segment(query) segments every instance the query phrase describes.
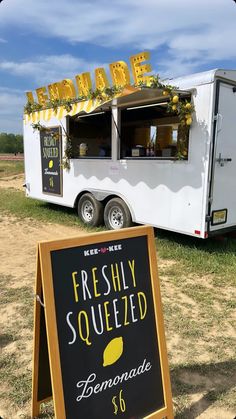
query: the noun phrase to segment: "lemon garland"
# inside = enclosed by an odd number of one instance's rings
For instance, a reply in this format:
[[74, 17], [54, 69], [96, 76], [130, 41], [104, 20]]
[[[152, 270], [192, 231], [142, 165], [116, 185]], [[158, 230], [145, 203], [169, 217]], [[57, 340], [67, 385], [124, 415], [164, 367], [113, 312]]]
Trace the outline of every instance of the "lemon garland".
[[179, 117], [181, 126], [190, 126], [192, 123], [192, 115], [194, 111], [194, 105], [190, 101], [186, 100], [182, 100], [177, 92], [178, 88], [174, 86], [164, 83], [160, 81], [159, 75], [155, 75], [157, 76], [152, 76], [150, 82], [146, 83], [141, 82], [136, 85], [137, 87], [152, 88], [150, 89], [157, 88], [162, 90], [162, 95], [169, 98], [168, 107], [168, 112], [176, 113]]
[[105, 100], [110, 100], [123, 91], [124, 88], [119, 86], [113, 86], [111, 87], [107, 87], [101, 90], [99, 89], [94, 90], [90, 90], [88, 96], [81, 95], [75, 98], [65, 99], [60, 99], [50, 100], [44, 105], [34, 102], [30, 102], [28, 101], [24, 108], [24, 113], [29, 114], [33, 112], [38, 111], [49, 109], [54, 109], [55, 111], [58, 107], [63, 106], [66, 110], [66, 111], [70, 112], [72, 108], [72, 104], [74, 104], [83, 101], [96, 99], [102, 102], [107, 101]]
[[[194, 111], [194, 105], [188, 100], [182, 100], [176, 91], [178, 88], [160, 81], [159, 75], [150, 77], [152, 78], [147, 82], [141, 82], [133, 86], [135, 87], [144, 88], [148, 88], [152, 89], [157, 88], [162, 90], [162, 95], [169, 98], [167, 107], [167, 111], [173, 114], [173, 111], [179, 118], [182, 131], [182, 139], [179, 140], [178, 149], [176, 156], [179, 159], [185, 158], [187, 154], [187, 141], [189, 128], [192, 123], [192, 115]], [[91, 90], [87, 96], [78, 96], [77, 98], [49, 100], [44, 106], [35, 102], [27, 102], [24, 108], [24, 112], [27, 114], [46, 109], [52, 109], [56, 110], [59, 106], [63, 106], [69, 113], [72, 108], [72, 104], [87, 100], [96, 99], [102, 102], [113, 99], [117, 94], [122, 93], [125, 87], [117, 86], [113, 86], [111, 87], [107, 87], [101, 90], [97, 88], [95, 91]], [[72, 140], [70, 136], [66, 134], [67, 139], [64, 158], [63, 156], [63, 166], [68, 169], [71, 167], [69, 161], [72, 157]], [[38, 123], [36, 124], [32, 124], [33, 129], [41, 130], [47, 128]]]
[[179, 159], [186, 159], [188, 152], [188, 138], [189, 128], [192, 123], [192, 115], [195, 109], [193, 104], [189, 100], [181, 99], [177, 92], [178, 88], [174, 86], [162, 83], [158, 75], [151, 77], [151, 80], [148, 84], [144, 83], [139, 83], [137, 86], [147, 88], [157, 88], [161, 90], [163, 96], [169, 99], [167, 106], [167, 111], [172, 114], [175, 113], [179, 117], [180, 125], [179, 131], [180, 135], [178, 139], [176, 158]]
[[[119, 86], [113, 86], [111, 87], [107, 87], [103, 89], [90, 90], [89, 94], [86, 96], [81, 95], [76, 98], [66, 99], [57, 99], [48, 101], [46, 105], [42, 105], [35, 102], [27, 102], [24, 108], [24, 112], [27, 114], [37, 111], [48, 109], [52, 109], [56, 110], [59, 106], [63, 106], [69, 113], [72, 108], [72, 104], [87, 100], [94, 99], [100, 100], [102, 102], [110, 100], [123, 91], [125, 87]], [[135, 85], [133, 87], [158, 88], [163, 90], [162, 94], [169, 97], [168, 110], [174, 112], [179, 116], [181, 124], [184, 125], [190, 126], [192, 122], [192, 114], [194, 110], [194, 106], [189, 102], [180, 100], [179, 95], [174, 91], [178, 89], [173, 86], [165, 84], [160, 82], [159, 75], [155, 75], [157, 76], [152, 76], [151, 80], [147, 83], [142, 82]]]

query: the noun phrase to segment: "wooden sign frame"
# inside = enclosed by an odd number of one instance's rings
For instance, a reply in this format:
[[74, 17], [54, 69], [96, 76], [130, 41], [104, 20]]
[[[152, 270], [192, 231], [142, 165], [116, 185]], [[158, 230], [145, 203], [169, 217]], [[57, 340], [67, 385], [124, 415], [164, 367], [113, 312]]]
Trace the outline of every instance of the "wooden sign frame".
[[[135, 238], [146, 236], [147, 240], [148, 263], [150, 268], [151, 288], [154, 308], [158, 350], [159, 353], [164, 400], [164, 406], [160, 409], [149, 414], [145, 419], [173, 419], [173, 410], [170, 378], [165, 337], [160, 290], [157, 267], [155, 240], [153, 228], [148, 226], [141, 226], [117, 231], [113, 231], [90, 234], [83, 236], [55, 241], [42, 242], [38, 244], [37, 257], [37, 272], [35, 294], [38, 296], [35, 302], [34, 319], [34, 343], [33, 366], [32, 399], [32, 417], [35, 418], [39, 415], [41, 403], [53, 397], [55, 414], [56, 419], [66, 419], [66, 413], [63, 386], [57, 322], [54, 294], [52, 265], [51, 258], [51, 252], [54, 251], [91, 245], [98, 245], [109, 241]], [[42, 348], [40, 329], [43, 327], [40, 313], [45, 315], [46, 333], [46, 343], [48, 351], [49, 364], [46, 368], [45, 374], [51, 376], [52, 396], [48, 389], [40, 395], [39, 386], [39, 378], [40, 370], [44, 368], [40, 363], [40, 352]]]

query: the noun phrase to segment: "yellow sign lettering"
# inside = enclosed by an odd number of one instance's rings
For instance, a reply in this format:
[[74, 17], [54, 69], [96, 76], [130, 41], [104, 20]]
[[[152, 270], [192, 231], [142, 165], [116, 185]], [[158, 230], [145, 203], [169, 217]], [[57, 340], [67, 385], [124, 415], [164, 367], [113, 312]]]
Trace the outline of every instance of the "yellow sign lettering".
[[76, 96], [76, 91], [72, 80], [70, 79], [64, 79], [63, 81], [62, 79], [61, 86], [63, 99], [68, 99], [77, 97]]
[[128, 66], [124, 61], [117, 61], [119, 62], [115, 62], [109, 65], [112, 79], [114, 85], [123, 87], [130, 84], [130, 76]]
[[109, 87], [109, 82], [106, 74], [104, 69], [102, 68], [96, 68], [95, 71], [95, 85], [97, 89], [102, 90], [107, 87]]
[[34, 103], [34, 99], [33, 94], [32, 92], [26, 92], [27, 99], [29, 103]]
[[[80, 311], [78, 314], [78, 328], [80, 337], [89, 347], [91, 344], [91, 342], [89, 340], [90, 329], [89, 328], [89, 320], [86, 312], [84, 311]], [[84, 319], [84, 328], [82, 325], [83, 321], [81, 320]]]
[[[41, 87], [36, 90], [38, 101], [39, 104], [43, 106], [47, 105], [49, 101], [59, 100], [64, 99], [68, 100], [75, 99], [77, 95], [86, 97], [92, 92], [92, 80], [89, 72], [84, 72], [75, 76], [76, 84], [70, 79], [64, 79], [58, 82], [47, 85], [48, 93], [46, 87]], [[131, 56], [130, 60], [133, 77], [135, 84], [144, 83], [149, 84], [152, 78], [153, 77], [146, 74], [151, 71], [151, 65], [144, 62], [150, 59], [150, 55], [148, 52], [144, 52]], [[132, 83], [129, 68], [126, 62], [122, 61], [117, 61], [109, 64], [109, 66], [112, 83], [115, 87], [123, 87], [128, 86]], [[104, 69], [105, 68], [95, 68], [95, 88], [101, 91], [110, 86], [110, 82]], [[28, 103], [34, 103], [33, 92], [27, 92], [26, 94]]]
[[40, 105], [45, 106], [48, 101], [48, 97], [46, 93], [46, 87], [42, 87], [37, 89], [36, 88], [37, 98], [38, 96], [38, 101]]
[[78, 89], [80, 95], [87, 96], [91, 90], [92, 88], [92, 82], [91, 77], [89, 72], [88, 72], [77, 75], [75, 77]]
[[151, 55], [147, 52], [144, 52], [140, 53], [130, 57], [131, 66], [134, 80], [135, 83], [146, 82], [150, 81], [151, 76], [144, 76], [144, 74], [151, 71], [152, 69], [150, 64], [145, 64], [141, 65], [142, 62], [149, 60], [150, 56]]
[[50, 100], [58, 100], [62, 98], [62, 92], [61, 83], [59, 82], [58, 82], [48, 85], [48, 90], [50, 98]]

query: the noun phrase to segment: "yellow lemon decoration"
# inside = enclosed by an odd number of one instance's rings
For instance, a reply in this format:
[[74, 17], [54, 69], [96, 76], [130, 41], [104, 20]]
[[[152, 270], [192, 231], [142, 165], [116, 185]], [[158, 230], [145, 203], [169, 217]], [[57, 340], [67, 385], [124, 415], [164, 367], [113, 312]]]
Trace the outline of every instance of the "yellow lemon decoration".
[[179, 99], [179, 97], [180, 96], [177, 95], [173, 96], [172, 101], [174, 103], [178, 103]]
[[192, 119], [190, 116], [186, 121], [187, 126], [188, 125], [191, 125], [192, 121]]
[[162, 91], [163, 96], [168, 96], [168, 92], [164, 90], [163, 93]]
[[186, 114], [185, 117], [187, 119], [191, 118], [191, 114]]
[[173, 111], [176, 111], [177, 107], [176, 105], [173, 105], [172, 108]]
[[123, 352], [123, 339], [122, 337], [118, 337], [111, 340], [106, 347], [103, 354], [103, 366], [106, 367], [106, 366], [114, 364], [121, 356]]
[[53, 160], [50, 160], [49, 163], [49, 168], [52, 168], [53, 166]]
[[185, 108], [189, 110], [190, 108], [191, 110], [191, 105], [192, 107], [191, 103], [187, 103], [185, 106]]

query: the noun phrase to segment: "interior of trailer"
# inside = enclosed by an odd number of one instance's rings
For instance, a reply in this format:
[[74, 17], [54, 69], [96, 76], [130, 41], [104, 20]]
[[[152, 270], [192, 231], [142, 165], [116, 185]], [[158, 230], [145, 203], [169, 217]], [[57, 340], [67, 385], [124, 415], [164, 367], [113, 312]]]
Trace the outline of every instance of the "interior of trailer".
[[[133, 106], [124, 106], [119, 108], [120, 116], [120, 124], [115, 123], [119, 145], [119, 159], [135, 159], [139, 158], [144, 159], [175, 159], [181, 157], [181, 159], [188, 159], [188, 148], [189, 130], [181, 125], [179, 117], [174, 112], [170, 112], [167, 101], [163, 101], [140, 104], [140, 103]], [[111, 109], [100, 110], [89, 114], [83, 113], [69, 118], [68, 128], [72, 146], [72, 152], [73, 158], [96, 158], [111, 159], [112, 118], [114, 122]], [[190, 100], [190, 96], [186, 99]]]

